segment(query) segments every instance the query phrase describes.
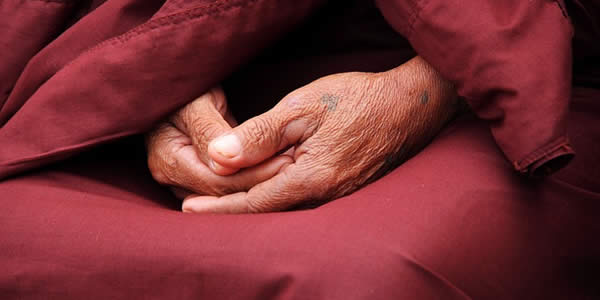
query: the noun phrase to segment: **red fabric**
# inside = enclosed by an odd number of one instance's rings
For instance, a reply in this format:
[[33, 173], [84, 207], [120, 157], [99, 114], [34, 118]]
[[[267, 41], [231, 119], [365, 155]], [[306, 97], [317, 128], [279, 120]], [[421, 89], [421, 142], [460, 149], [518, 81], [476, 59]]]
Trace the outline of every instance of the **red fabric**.
[[[12, 91], [0, 111], [0, 141], [11, 141], [9, 146], [0, 149], [0, 178], [63, 158], [96, 144], [146, 130], [155, 122], [221, 80], [237, 66], [302, 20], [323, 1], [317, 0], [288, 3], [273, 0], [187, 1], [169, 1], [111, 0], [102, 4], [72, 26], [32, 59], [12, 89], [19, 68], [58, 30], [39, 30], [34, 20], [39, 16], [53, 29], [61, 26], [71, 6], [60, 2], [34, 1], [32, 5], [14, 1], [3, 2], [2, 18], [7, 38], [3, 45], [23, 45], [25, 51], [3, 57], [0, 78], [6, 77], [4, 92]], [[410, 41], [414, 48], [446, 77], [456, 82], [460, 94], [468, 100], [480, 117], [488, 120], [499, 145], [517, 170], [537, 175], [549, 173], [563, 166], [574, 155], [565, 132], [571, 76], [571, 29], [563, 2], [546, 0], [501, 2], [493, 1], [464, 2], [409, 0], [378, 0], [378, 4], [390, 23]], [[45, 124], [38, 130], [23, 130], [32, 123]], [[84, 122], [73, 122], [73, 115]], [[129, 116], [143, 110], [143, 115]]]
[[[0, 181], [0, 299], [135, 299], [140, 298], [281, 299], [599, 299], [600, 225], [597, 219], [600, 206], [600, 91], [596, 88], [574, 88], [567, 132], [579, 153], [567, 167], [550, 177], [535, 181], [519, 177], [500, 152], [486, 124], [467, 114], [449, 125], [425, 150], [384, 178], [351, 195], [313, 210], [260, 215], [212, 216], [185, 215], [178, 211], [180, 203], [152, 180], [146, 168], [143, 145], [139, 136], [100, 146], [75, 157]], [[194, 24], [210, 24], [211, 17], [188, 22], [157, 26], [149, 38], [105, 32], [103, 37], [86, 37], [85, 30], [64, 45], [62, 34], [33, 58], [23, 72], [14, 90], [31, 96], [10, 96], [10, 107], [19, 107], [14, 115], [3, 108], [1, 115], [8, 120], [0, 130], [0, 177], [5, 177], [118, 136], [143, 130], [173, 107], [188, 101], [177, 97], [205, 89], [195, 85], [207, 78], [225, 77], [226, 69], [213, 77], [211, 70], [190, 70], [204, 63], [233, 69], [248, 57], [226, 61], [226, 46], [216, 61], [204, 62], [192, 50], [172, 49], [171, 42], [182, 41], [167, 35], [181, 32], [183, 38], [202, 35]], [[415, 54], [370, 6], [359, 0], [333, 2], [301, 28], [223, 82], [236, 115], [244, 119], [269, 107], [284, 94], [320, 76], [350, 70], [380, 71], [396, 66]], [[236, 8], [213, 16], [224, 23], [240, 17], [241, 38], [255, 51], [268, 43], [257, 39], [259, 29], [270, 35], [273, 26], [247, 27], [263, 21], [249, 21], [271, 3], [282, 5], [283, 1], [255, 1], [248, 16]], [[576, 61], [583, 41], [596, 41], [600, 39], [582, 16], [575, 31]], [[81, 11], [69, 12], [75, 22], [65, 35], [106, 7], [129, 7], [124, 1], [109, 0], [78, 21]], [[150, 10], [116, 27], [136, 33], [154, 13]], [[574, 79], [593, 83], [595, 72], [576, 64]], [[313, 9], [288, 1], [305, 9], [275, 10], [298, 21]], [[160, 8], [167, 14], [185, 11], [186, 0]], [[592, 66], [600, 54], [591, 43], [584, 54]], [[159, 67], [166, 62], [183, 73], [173, 74]], [[108, 10], [103, 19], [98, 15], [94, 25], [110, 24]], [[187, 55], [190, 69], [172, 54]], [[124, 18], [137, 10], [117, 9]], [[68, 43], [83, 43], [71, 54]], [[109, 48], [128, 54], [120, 60]], [[110, 36], [114, 38], [100, 46], [91, 45]], [[12, 15], [0, 9], [0, 21]], [[231, 40], [222, 44], [242, 47]], [[123, 46], [137, 41], [133, 49]], [[26, 1], [32, 5], [51, 4]], [[570, 6], [579, 15], [585, 12]]]
[[[381, 180], [352, 195], [313, 210], [259, 215], [210, 216], [181, 214], [168, 192], [155, 185], [146, 170], [141, 143], [133, 141], [104, 147], [66, 163], [0, 183], [0, 266], [0, 298], [5, 299], [127, 299], [136, 298], [165, 299], [468, 299], [564, 299], [597, 299], [600, 295], [597, 283], [600, 252], [598, 212], [600, 208], [600, 176], [587, 178], [595, 187], [587, 191], [573, 185], [579, 182], [565, 175], [567, 181], [551, 178], [533, 185], [517, 177], [496, 147], [484, 124], [472, 118], [464, 118], [454, 123], [420, 154]], [[593, 165], [596, 169], [590, 175], [598, 175], [599, 159], [586, 149], [600, 147], [598, 91], [593, 93], [582, 91], [574, 103], [576, 127], [571, 133], [583, 154], [572, 163]], [[569, 167], [565, 170], [583, 176], [582, 169]]]
[[574, 58], [574, 84], [582, 86], [592, 87], [596, 87], [600, 86], [600, 43], [597, 42], [600, 35], [600, 19], [597, 17], [600, 16], [600, 1], [596, 0], [586, 0], [588, 1], [575, 0], [566, 2], [574, 27], [576, 28], [573, 47], [575, 53]]
[[437, 69], [442, 75], [456, 83], [459, 94], [464, 97], [481, 118], [488, 120], [497, 143], [518, 171], [539, 176], [541, 165], [556, 170], [572, 157], [574, 152], [566, 136], [566, 122], [571, 84], [571, 41], [572, 31], [563, 2], [547, 0], [524, 1], [520, 0], [499, 1], [397, 0], [376, 0], [389, 22], [409, 40], [416, 51]]
[[[31, 60], [0, 112], [0, 143], [4, 145], [0, 150], [0, 178], [63, 158], [93, 145], [147, 130], [174, 110], [218, 83], [236, 67], [303, 19], [315, 8], [318, 1], [283, 2], [274, 0], [186, 1], [168, 1], [146, 22], [141, 22], [149, 17], [157, 3], [138, 0], [112, 0], [105, 3], [78, 22], [62, 36]], [[0, 18], [10, 23], [19, 23], [19, 15], [10, 10], [1, 10]], [[18, 11], [20, 0], [13, 7]], [[99, 28], [91, 33], [90, 28]]]
[[[1, 81], [11, 89], [15, 85], [16, 77], [21, 76], [20, 80], [14, 88], [9, 102], [2, 108], [0, 116], [0, 124], [4, 124], [36, 91], [43, 84], [83, 52], [105, 40], [121, 34], [148, 20], [163, 2], [159, 0], [149, 1], [110, 1], [95, 9], [66, 30], [68, 23], [77, 18], [78, 14], [84, 14], [87, 10], [68, 1], [25, 1], [7, 0], [2, 2], [3, 8], [0, 12], [1, 28], [6, 31], [1, 41], [7, 45], [4, 51], [7, 55], [0, 58], [3, 66], [0, 71], [15, 76], [14, 80]], [[6, 68], [5, 65], [10, 63], [21, 62], [12, 68]], [[38, 42], [35, 48], [27, 51], [34, 40]], [[19, 56], [19, 60], [12, 57]], [[26, 63], [28, 67], [23, 70]]]
[[[58, 1], [1, 1], [0, 6], [0, 36], [0, 53], [2, 53], [0, 72], [0, 107], [4, 104], [23, 68], [31, 58], [53, 38], [59, 34], [73, 6], [67, 3]], [[5, 16], [10, 13], [10, 17]]]

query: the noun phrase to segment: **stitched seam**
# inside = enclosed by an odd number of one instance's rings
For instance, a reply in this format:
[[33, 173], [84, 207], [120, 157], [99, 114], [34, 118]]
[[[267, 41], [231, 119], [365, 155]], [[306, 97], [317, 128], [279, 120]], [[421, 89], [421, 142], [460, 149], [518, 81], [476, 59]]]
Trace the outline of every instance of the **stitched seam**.
[[58, 71], [55, 74], [75, 63], [80, 57], [96, 51], [102, 48], [111, 46], [120, 43], [124, 43], [142, 34], [151, 32], [161, 28], [173, 25], [178, 25], [183, 23], [192, 21], [204, 16], [212, 16], [238, 8], [242, 8], [247, 7], [259, 1], [260, 0], [249, 0], [247, 1], [233, 0], [230, 2], [212, 2], [208, 4], [198, 6], [154, 19], [150, 19], [149, 21], [134, 28], [118, 36], [106, 40], [82, 52]]
[[569, 145], [569, 139], [563, 136], [550, 143], [525, 156], [525, 158], [520, 161], [515, 161], [514, 164], [516, 169], [522, 172], [525, 172], [524, 168], [537, 161], [562, 148], [566, 151], [565, 154], [568, 154], [572, 152], [572, 149]]
[[[215, 2], [205, 5], [194, 7], [187, 10], [167, 15], [147, 22], [123, 34], [104, 41], [97, 45], [83, 52], [70, 62], [64, 66], [61, 70], [67, 68], [79, 58], [85, 55], [102, 48], [117, 44], [126, 42], [139, 35], [159, 29], [167, 26], [183, 24], [187, 21], [192, 21], [203, 16], [211, 16], [237, 8], [247, 7], [259, 1], [260, 0], [251, 0], [240, 3], [242, 1], [234, 1], [225, 3], [219, 2]], [[5, 162], [4, 165], [15, 165], [40, 160], [67, 152], [75, 149], [80, 148], [130, 135], [140, 133], [140, 130], [133, 130], [110, 135], [103, 138], [95, 138], [75, 145], [57, 148], [43, 153], [28, 157]]]
[[73, 1], [69, 0], [34, 0], [35, 2], [39, 2], [54, 3], [71, 4], [73, 4]]
[[[542, 148], [537, 151], [534, 151], [532, 155], [527, 159], [524, 159], [522, 162], [523, 164], [528, 165], [543, 158], [548, 156], [552, 153], [566, 146], [567, 140], [565, 139], [562, 141], [560, 141], [553, 145], [545, 147]], [[564, 149], [567, 150], [569, 149]]]
[[562, 137], [557, 140], [551, 143], [546, 145], [531, 153], [521, 160], [518, 164], [521, 168], [531, 164], [545, 157], [549, 154], [563, 147], [569, 141], [564, 137]]

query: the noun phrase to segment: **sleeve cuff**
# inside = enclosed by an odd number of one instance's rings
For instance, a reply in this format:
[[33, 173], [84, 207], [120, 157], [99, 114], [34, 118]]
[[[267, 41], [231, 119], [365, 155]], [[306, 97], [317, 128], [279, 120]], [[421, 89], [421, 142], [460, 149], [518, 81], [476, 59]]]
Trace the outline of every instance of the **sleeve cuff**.
[[552, 174], [561, 169], [571, 161], [575, 155], [575, 153], [567, 137], [563, 136], [544, 146], [524, 157], [526, 158], [519, 161], [513, 161], [514, 168], [520, 172], [529, 175], [530, 177], [539, 178]]

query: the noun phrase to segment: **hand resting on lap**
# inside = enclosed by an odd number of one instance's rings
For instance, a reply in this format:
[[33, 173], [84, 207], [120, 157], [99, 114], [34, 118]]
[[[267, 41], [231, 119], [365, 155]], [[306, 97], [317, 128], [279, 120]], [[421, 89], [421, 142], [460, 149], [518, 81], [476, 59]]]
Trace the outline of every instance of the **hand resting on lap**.
[[148, 166], [154, 179], [161, 184], [170, 186], [178, 198], [184, 198], [191, 195], [226, 195], [233, 192], [246, 191], [257, 184], [271, 178], [283, 167], [293, 161], [289, 156], [281, 155], [257, 165], [239, 172], [237, 168], [226, 168], [212, 163], [207, 154], [207, 146], [211, 140], [228, 131], [235, 122], [228, 109], [224, 93], [220, 88], [215, 88], [203, 95], [172, 115], [168, 121], [160, 124], [156, 129], [147, 135], [146, 142], [148, 153]]
[[[215, 161], [213, 171], [218, 173], [221, 167], [230, 170], [251, 168], [271, 159], [277, 154], [289, 148], [294, 163], [287, 162], [268, 179], [260, 178], [257, 183], [246, 190], [228, 194], [191, 196], [186, 197], [183, 206], [183, 211], [201, 213], [253, 213], [279, 211], [315, 202], [319, 203], [347, 195], [381, 176], [423, 148], [429, 141], [457, 111], [458, 103], [453, 86], [442, 78], [424, 61], [418, 57], [398, 67], [384, 73], [341, 73], [322, 78], [291, 93], [278, 103], [273, 109], [223, 133], [208, 145], [208, 160]], [[236, 180], [233, 176], [228, 177], [230, 181]]]

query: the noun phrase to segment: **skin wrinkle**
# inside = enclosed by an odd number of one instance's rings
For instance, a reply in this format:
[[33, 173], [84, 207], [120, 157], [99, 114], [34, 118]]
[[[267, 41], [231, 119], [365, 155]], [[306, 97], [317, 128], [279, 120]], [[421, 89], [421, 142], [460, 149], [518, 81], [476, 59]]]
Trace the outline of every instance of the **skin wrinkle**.
[[161, 147], [157, 147], [155, 142], [151, 142], [160, 139], [164, 139], [168, 140], [170, 144], [172, 144], [173, 138], [169, 136], [169, 132], [167, 131], [169, 124], [161, 124], [156, 130], [152, 132], [146, 142], [148, 149], [158, 149], [158, 154], [154, 151], [149, 151], [147, 161], [148, 167], [151, 174], [154, 179], [158, 182], [162, 184], [168, 181], [168, 179], [163, 170], [164, 170], [167, 165], [164, 159], [169, 155], [164, 151], [172, 148], [166, 148]]
[[[378, 147], [370, 145], [370, 151], [364, 154], [364, 157], [371, 157], [376, 163], [369, 164], [363, 161], [361, 164], [355, 164], [356, 168], [361, 169], [368, 169], [368, 172], [362, 172], [363, 177], [357, 177], [354, 173], [349, 177], [360, 178], [352, 184], [348, 185], [340, 191], [342, 195], [353, 191], [359, 188], [365, 183], [371, 182], [384, 175], [402, 162], [408, 158], [408, 154], [412, 145], [423, 143], [417, 139], [412, 141], [402, 134], [398, 134], [391, 136], [381, 136], [390, 130], [384, 127], [381, 123], [376, 123], [370, 122], [366, 128], [372, 128], [370, 139], [388, 142]], [[410, 115], [414, 115], [414, 111], [418, 109], [418, 116], [429, 115], [422, 113], [423, 108], [418, 108], [410, 102], [405, 104], [398, 110], [389, 115], [386, 121], [394, 123], [390, 128], [401, 128], [402, 121]], [[409, 128], [403, 132], [412, 132], [414, 136], [423, 136], [418, 132], [425, 133], [422, 127], [425, 127], [424, 117], [413, 117], [409, 123]], [[418, 84], [411, 82], [407, 86], [417, 87], [412, 89], [407, 90], [407, 98], [412, 99], [417, 94]], [[386, 94], [386, 88], [378, 89], [379, 95]], [[417, 82], [423, 82], [423, 78], [418, 78], [416, 75], [413, 80]], [[372, 101], [369, 103], [385, 103], [383, 99], [377, 99], [381, 101]], [[432, 111], [433, 115], [439, 115]], [[364, 131], [362, 135], [367, 135]]]
[[[253, 186], [275, 175], [286, 164], [291, 163], [291, 158], [283, 156], [268, 161], [264, 163], [233, 174], [229, 177], [221, 176], [212, 172], [203, 158], [209, 158], [205, 155], [206, 147], [200, 146], [208, 140], [224, 132], [229, 128], [222, 115], [228, 113], [221, 110], [226, 108], [226, 103], [218, 103], [219, 101], [226, 102], [221, 90], [216, 90], [198, 98], [192, 103], [180, 110], [170, 118], [172, 123], [166, 122], [159, 125], [156, 130], [147, 135], [146, 143], [148, 148], [148, 166], [154, 179], [165, 186], [179, 187], [177, 195], [187, 196], [192, 195], [213, 195], [222, 196], [241, 191], [247, 191]], [[194, 138], [188, 138], [186, 131]], [[220, 123], [223, 128], [218, 128]], [[177, 123], [178, 128], [173, 123]]]
[[[410, 153], [417, 150], [410, 151], [409, 145], [423, 144], [429, 140], [423, 141], [417, 140], [411, 141], [404, 135], [381, 136], [386, 132], [379, 122], [374, 122], [365, 117], [373, 112], [358, 115], [360, 121], [353, 123], [363, 125], [361, 128], [350, 128], [348, 131], [358, 133], [346, 143], [354, 147], [339, 147], [335, 153], [341, 157], [357, 157], [357, 153], [363, 152], [362, 160], [353, 162], [345, 166], [337, 166], [336, 173], [343, 174], [337, 178], [347, 178], [337, 183], [338, 189], [336, 198], [352, 192], [366, 183], [374, 181], [392, 170], [405, 160]], [[421, 109], [409, 104], [407, 108], [388, 117], [386, 121], [394, 123], [394, 120], [403, 120], [403, 116], [412, 115], [417, 108], [420, 113], [417, 118], [413, 118], [408, 132], [420, 132], [424, 134], [414, 134], [418, 136], [430, 136], [423, 115], [440, 115], [440, 112], [433, 109], [428, 109], [429, 114], [423, 114]], [[430, 101], [429, 90], [423, 89], [419, 102], [424, 105]], [[435, 132], [446, 121], [451, 114], [441, 115], [442, 122], [434, 122]], [[385, 101], [370, 101], [371, 105], [370, 110], [379, 109], [378, 104]], [[378, 95], [385, 94], [385, 88], [378, 88], [374, 94]], [[427, 70], [420, 70], [420, 77], [427, 77]], [[433, 82], [433, 88], [439, 90], [445, 88]], [[417, 88], [408, 91], [409, 98], [416, 93]], [[374, 141], [385, 141], [379, 146], [368, 143]], [[428, 82], [421, 78], [417, 78], [415, 82]], [[412, 83], [408, 86], [419, 86]], [[372, 158], [372, 163], [366, 160]], [[363, 141], [358, 143], [355, 141]], [[366, 128], [371, 130], [364, 130]]]
[[[338, 157], [360, 157], [359, 153], [363, 153], [363, 157], [370, 158], [378, 155], [380, 149], [369, 144], [373, 140], [379, 140], [378, 134], [382, 131], [378, 130], [374, 131], [376, 137], [366, 135], [365, 133], [373, 133], [373, 131], [365, 131], [357, 127], [372, 128], [377, 128], [376, 124], [367, 117], [371, 113], [361, 110], [353, 110], [352, 107], [347, 111], [355, 113], [349, 119], [346, 114], [343, 123], [343, 131], [342, 136], [349, 138], [344, 142], [340, 141], [341, 147], [337, 147], [333, 153], [329, 154]], [[360, 187], [369, 176], [365, 176], [364, 170], [369, 168], [369, 163], [362, 159], [359, 161], [354, 161], [347, 165], [332, 165], [330, 169], [334, 170], [332, 178], [338, 179], [329, 185], [338, 188], [329, 192], [329, 198], [333, 198], [340, 197], [353, 191]], [[359, 88], [358, 91], [350, 89], [345, 92], [359, 99], [364, 99], [369, 97], [365, 91], [371, 90], [372, 86], [368, 84], [368, 88]], [[325, 94], [323, 98], [329, 98], [331, 94]], [[366, 110], [372, 110], [373, 108], [365, 106]], [[341, 176], [335, 176], [335, 174], [344, 174]], [[356, 106], [356, 102], [352, 104], [350, 106]], [[364, 101], [358, 101], [359, 104]]]
[[[259, 118], [254, 118], [256, 119], [252, 119], [252, 125], [246, 127], [246, 132], [244, 132], [244, 136], [252, 136], [256, 139], [251, 142], [261, 145], [265, 144], [272, 145], [281, 145], [281, 135], [277, 133], [277, 129], [272, 127], [272, 123], [267, 120]], [[242, 146], [243, 149], [254, 148], [247, 146]]]
[[202, 163], [213, 168], [218, 175], [228, 175], [236, 172], [237, 169], [226, 168], [214, 164], [208, 156], [208, 142], [230, 130], [231, 126], [235, 126], [235, 121], [227, 109], [227, 103], [223, 91], [218, 87], [212, 89], [175, 113], [170, 119], [174, 126], [185, 135], [190, 136], [194, 147], [196, 148], [198, 157]]
[[[285, 114], [288, 109], [291, 113], [288, 114], [296, 117], [290, 118], [284, 121], [280, 134], [283, 138], [281, 139], [279, 149], [284, 149], [287, 145], [291, 145], [292, 141], [288, 140], [289, 136], [295, 137], [300, 135], [295, 146], [303, 143], [319, 129], [322, 120], [317, 118], [314, 112], [317, 104], [313, 101], [306, 101], [305, 98], [312, 99], [316, 98], [316, 93], [301, 90], [293, 92], [282, 100], [285, 104], [283, 109], [277, 116], [281, 114]], [[297, 148], [295, 151], [296, 159], [299, 154], [306, 152], [307, 150], [300, 151]], [[276, 108], [280, 108], [280, 106], [276, 106]]]
[[179, 178], [183, 175], [184, 176], [186, 175], [179, 172], [180, 161], [177, 158], [177, 153], [180, 150], [175, 150], [175, 148], [170, 148], [171, 151], [161, 155], [163, 158], [162, 163], [165, 165], [161, 168], [163, 169], [163, 173], [166, 179], [163, 183], [168, 185], [179, 182]]
[[[242, 141], [242, 154], [229, 160], [211, 154], [216, 161], [230, 167], [237, 166], [242, 167], [258, 163], [289, 147], [293, 147], [294, 160], [272, 178], [248, 188], [246, 192], [231, 194], [221, 198], [213, 198], [214, 207], [205, 207], [206, 211], [239, 212], [270, 212], [330, 201], [349, 194], [386, 174], [423, 148], [456, 112], [455, 89], [419, 57], [401, 66], [384, 73], [369, 73], [355, 72], [330, 75], [319, 79], [291, 93], [271, 110], [247, 121], [233, 129]], [[234, 192], [241, 188], [238, 184], [225, 186], [217, 182], [219, 189]], [[237, 207], [225, 206], [218, 208], [225, 202]]]

